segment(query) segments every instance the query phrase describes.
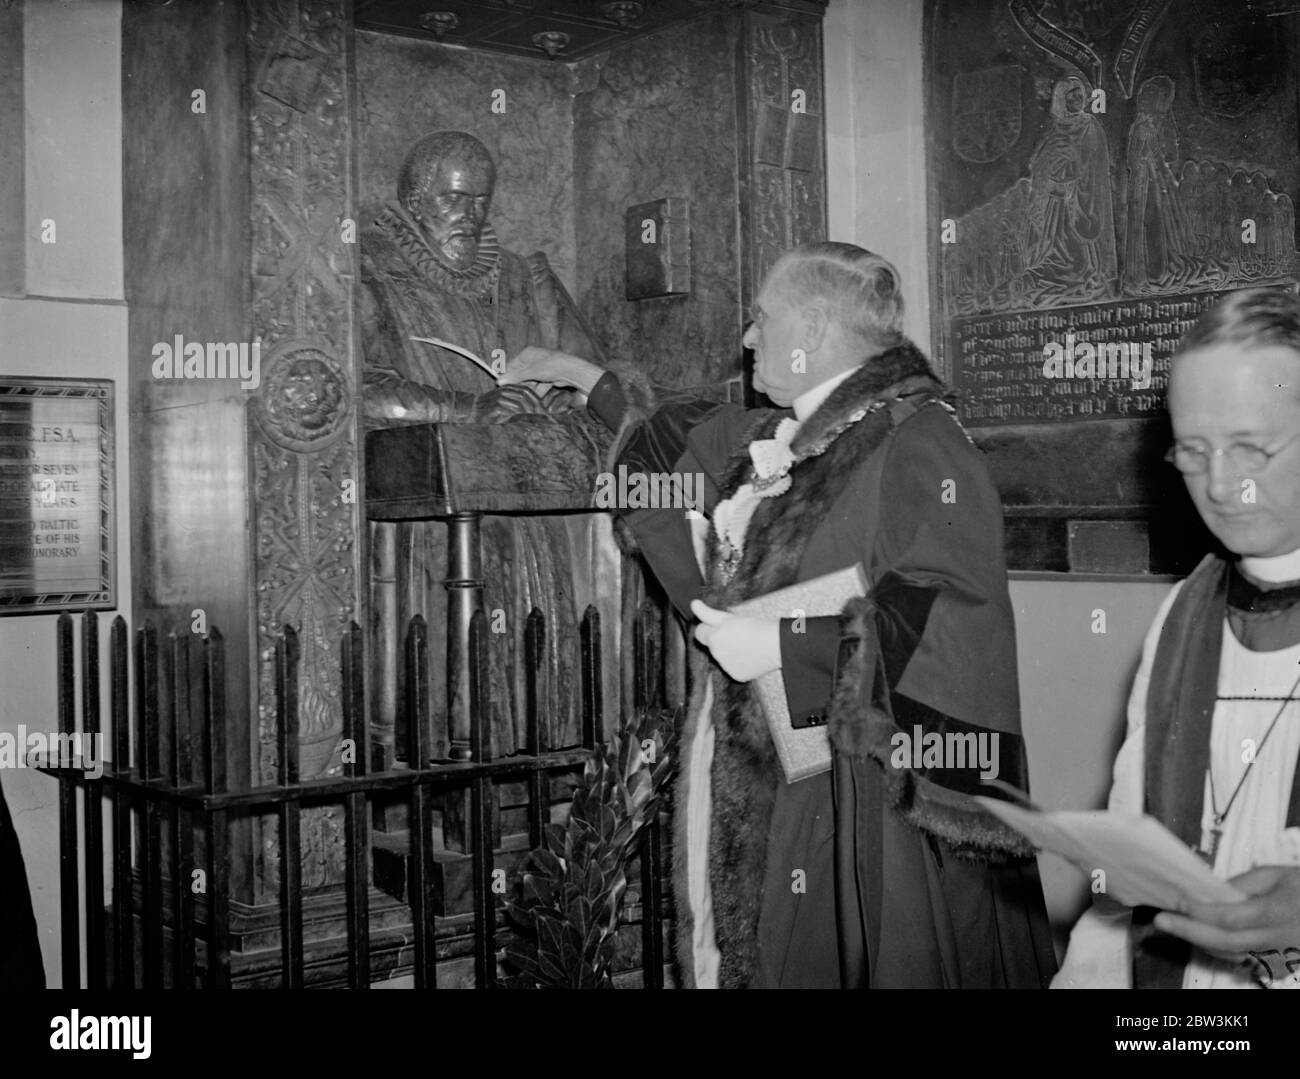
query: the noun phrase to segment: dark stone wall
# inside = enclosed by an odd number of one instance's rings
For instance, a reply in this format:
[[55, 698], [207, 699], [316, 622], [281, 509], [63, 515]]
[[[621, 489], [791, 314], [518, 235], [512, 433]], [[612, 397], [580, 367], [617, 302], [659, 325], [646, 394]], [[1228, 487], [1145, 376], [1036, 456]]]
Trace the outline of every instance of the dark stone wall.
[[[503, 244], [522, 254], [543, 250], [563, 282], [572, 290], [575, 278], [573, 147], [571, 77], [568, 66], [544, 60], [535, 61], [359, 31], [356, 35], [357, 78], [359, 97], [359, 170], [358, 211], [365, 226], [383, 203], [395, 200], [397, 174], [408, 148], [421, 135], [436, 129], [462, 129], [476, 136], [487, 146], [497, 164], [497, 183], [490, 218]], [[493, 90], [504, 90], [504, 112], [492, 112]]]
[[[718, 381], [741, 373], [741, 330], [735, 65], [739, 18], [716, 14], [632, 42], [604, 56], [574, 65], [579, 81], [574, 104], [574, 174], [577, 207], [578, 303], [603, 339], [611, 356], [640, 363], [656, 380], [675, 386]], [[692, 244], [692, 290], [689, 295], [630, 302], [624, 298], [624, 214], [628, 206], [667, 196], [685, 197], [690, 203]]]
[[[161, 8], [140, 4], [124, 4], [122, 18], [123, 208], [124, 281], [128, 318], [132, 530], [133, 622], [189, 631], [192, 610], [199, 607], [226, 638], [229, 714], [246, 718], [252, 706], [250, 616], [253, 571], [246, 526], [248, 491], [244, 460], [246, 394], [236, 382], [211, 380], [156, 381], [151, 377], [152, 346], [180, 334], [188, 341], [239, 341], [249, 339], [248, 274], [250, 259], [243, 6], [233, 0]], [[230, 775], [236, 784], [248, 776], [250, 748], [247, 729], [228, 734]], [[191, 111], [193, 89], [206, 92], [206, 113]]]
[[25, 287], [26, 208], [25, 203], [25, 154], [23, 5], [0, 5], [0, 295], [22, 295]]
[[[1189, 573], [1209, 544], [1177, 473], [1161, 461], [1170, 438], [1164, 393], [1172, 355], [1195, 319], [1231, 288], [1294, 282], [1300, 275], [1295, 203], [1300, 194], [1294, 29], [1261, 5], [1222, 0], [1135, 4], [1121, 0], [1012, 6], [998, 0], [930, 0], [925, 32], [932, 309], [938, 365], [950, 372], [964, 419], [985, 452], [1009, 518], [1011, 569]], [[1087, 367], [1088, 352], [1105, 347], [1140, 357], [1144, 375]], [[1044, 367], [1053, 350], [1069, 362], [1054, 371]]]
[[[359, 209], [363, 222], [395, 194], [396, 173], [410, 144], [423, 133], [440, 128], [461, 128], [481, 138], [497, 160], [498, 178], [491, 218], [504, 244], [521, 253], [544, 251], [611, 356], [637, 362], [663, 383], [690, 386], [740, 374], [740, 279], [735, 68], [739, 17], [715, 14], [630, 42], [604, 56], [571, 65], [521, 59], [364, 32], [356, 33], [360, 134]], [[686, 296], [631, 302], [624, 298], [624, 219], [628, 206], [666, 196], [686, 197], [692, 217], [692, 292]], [[492, 112], [493, 91], [505, 90], [505, 112]]]

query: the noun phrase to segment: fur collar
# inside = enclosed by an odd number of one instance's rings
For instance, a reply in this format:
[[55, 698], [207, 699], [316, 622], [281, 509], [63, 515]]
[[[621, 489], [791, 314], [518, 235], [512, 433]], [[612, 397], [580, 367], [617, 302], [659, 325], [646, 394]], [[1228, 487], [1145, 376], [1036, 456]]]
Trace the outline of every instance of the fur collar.
[[[883, 407], [901, 396], [928, 391], [932, 400], [944, 401], [946, 392], [922, 353], [909, 340], [868, 360], [834, 390], [824, 403], [803, 423], [790, 446], [796, 458], [791, 474], [794, 490], [781, 497], [765, 500], [752, 518], [744, 553], [733, 580], [722, 572], [721, 543], [712, 528], [706, 546], [709, 571], [707, 603], [724, 607], [793, 583], [807, 536], [804, 525], [828, 512], [839, 487], [834, 477], [842, 470], [855, 468], [882, 443], [892, 427]], [[748, 442], [770, 436], [786, 412], [766, 412], [730, 458], [719, 488], [719, 499], [730, 498], [752, 473]], [[767, 533], [769, 527], [781, 532], [783, 520], [795, 526], [792, 534], [773, 545]]]
[[905, 339], [899, 344], [867, 360], [842, 382], [803, 424], [790, 447], [798, 458], [846, 421], [867, 402], [885, 397], [902, 396], [897, 384], [914, 379], [916, 390], [931, 385], [941, 385], [925, 357], [913, 343]]

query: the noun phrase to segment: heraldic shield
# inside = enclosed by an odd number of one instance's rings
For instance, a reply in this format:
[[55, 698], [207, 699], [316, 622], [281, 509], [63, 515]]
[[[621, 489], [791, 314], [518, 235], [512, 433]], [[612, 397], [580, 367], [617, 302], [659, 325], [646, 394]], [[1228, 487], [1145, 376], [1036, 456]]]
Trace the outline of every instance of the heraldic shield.
[[952, 102], [953, 149], [962, 159], [975, 163], [989, 163], [1003, 156], [1018, 140], [1021, 130], [1021, 89], [1025, 69], [1013, 64], [985, 68], [971, 72], [959, 72], [954, 75]]
[[1193, 44], [1192, 64], [1198, 105], [1204, 110], [1221, 116], [1235, 118], [1260, 107], [1276, 92], [1286, 61], [1279, 34], [1278, 19], [1254, 20], [1240, 18], [1229, 20], [1216, 20], [1200, 31]]

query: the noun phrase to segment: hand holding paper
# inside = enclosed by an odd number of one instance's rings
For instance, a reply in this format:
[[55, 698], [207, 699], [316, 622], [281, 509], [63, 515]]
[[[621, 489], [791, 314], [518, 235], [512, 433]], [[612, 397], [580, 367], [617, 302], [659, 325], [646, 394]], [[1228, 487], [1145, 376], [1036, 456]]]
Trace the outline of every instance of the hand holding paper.
[[1029, 838], [1037, 847], [1061, 855], [1086, 874], [1108, 896], [1128, 906], [1151, 906], [1167, 911], [1187, 911], [1200, 904], [1235, 904], [1245, 897], [1240, 890], [1213, 873], [1210, 867], [1153, 817], [1109, 812], [1039, 812], [990, 798], [975, 797], [982, 807]]
[[1235, 902], [1190, 902], [1181, 915], [1163, 912], [1154, 919], [1157, 928], [1187, 940], [1205, 950], [1223, 955], [1238, 955], [1243, 952], [1273, 949], [1300, 948], [1300, 868], [1289, 866], [1261, 866], [1233, 878], [1228, 883], [1247, 897]]

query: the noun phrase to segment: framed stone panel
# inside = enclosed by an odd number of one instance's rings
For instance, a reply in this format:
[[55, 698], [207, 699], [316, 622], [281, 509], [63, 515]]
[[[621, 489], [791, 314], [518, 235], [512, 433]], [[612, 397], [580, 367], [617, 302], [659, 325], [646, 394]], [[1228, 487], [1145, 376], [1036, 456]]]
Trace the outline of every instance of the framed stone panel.
[[[1169, 359], [1186, 329], [1225, 292], [1250, 285], [1289, 285], [1298, 275], [1294, 199], [1300, 187], [1295, 74], [1296, 19], [1235, 0], [930, 0], [925, 30], [932, 293], [936, 361], [961, 396], [960, 411], [988, 456], [1005, 504], [1013, 568], [1131, 571], [1145, 542], [1145, 570], [1182, 571], [1194, 563], [1206, 543], [1176, 473], [1160, 460], [1170, 440], [1163, 399]], [[1104, 543], [1083, 547], [1070, 539], [1085, 534], [1115, 537], [1116, 565], [1108, 568]], [[1075, 525], [1096, 520], [1129, 522], [1098, 533]]]
[[113, 383], [108, 380], [0, 377], [0, 615], [111, 608], [115, 606], [115, 560]]

